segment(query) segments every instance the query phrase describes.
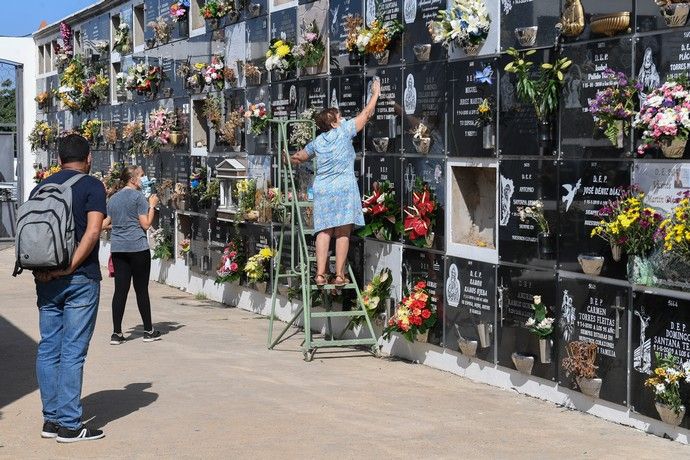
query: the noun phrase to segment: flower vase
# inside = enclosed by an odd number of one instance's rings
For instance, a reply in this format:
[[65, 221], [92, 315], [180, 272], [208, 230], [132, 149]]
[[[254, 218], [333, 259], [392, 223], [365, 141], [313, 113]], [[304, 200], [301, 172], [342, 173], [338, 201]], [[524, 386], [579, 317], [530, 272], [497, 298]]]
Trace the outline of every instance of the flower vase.
[[605, 260], [603, 256], [580, 254], [578, 257], [578, 261], [584, 273], [588, 275], [598, 276], [601, 272]]
[[662, 142], [660, 145], [664, 157], [673, 159], [682, 158], [684, 154], [687, 142], [687, 139], [676, 137], [670, 142]]
[[156, 39], [154, 38], [149, 38], [145, 40], [146, 46], [148, 49], [153, 48], [156, 44]]
[[554, 243], [555, 243], [553, 235], [549, 233], [540, 232], [537, 237], [538, 241], [538, 250], [540, 259], [552, 259], [555, 252]]
[[177, 24], [178, 28], [178, 32], [181, 37], [185, 37], [188, 35], [189, 31], [189, 22], [187, 18], [182, 19], [178, 20]]
[[550, 338], [539, 338], [540, 360], [541, 364], [547, 364], [551, 363], [551, 359], [552, 341]]
[[384, 229], [375, 230], [373, 234], [376, 239], [382, 241], [388, 241], [383, 230]]
[[541, 120], [538, 124], [538, 142], [539, 146], [545, 149], [550, 148], [553, 140], [553, 126], [551, 122]]
[[428, 338], [429, 332], [428, 330], [424, 332], [417, 332], [414, 337], [414, 341], [416, 342], [423, 343], [428, 343]]
[[232, 150], [237, 153], [241, 152], [242, 146], [238, 144], [239, 145], [234, 145], [232, 146]]
[[220, 24], [220, 20], [216, 18], [207, 19], [209, 27], [213, 30], [214, 30], [218, 29]]
[[429, 151], [431, 143], [431, 137], [424, 137], [422, 138], [413, 138], [413, 145], [418, 153], [426, 155]]
[[348, 56], [348, 60], [350, 65], [354, 66], [358, 66], [362, 64], [362, 58], [359, 54], [354, 52], [350, 52]]
[[481, 47], [481, 45], [477, 44], [466, 44], [462, 45], [464, 51], [467, 56], [477, 56]]
[[227, 23], [232, 24], [236, 23], [239, 19], [240, 17], [240, 13], [237, 11], [231, 11], [227, 16]]
[[645, 286], [652, 286], [655, 284], [654, 267], [649, 258], [635, 255], [628, 258], [627, 272], [627, 276], [630, 283], [633, 284]]
[[681, 405], [680, 410], [677, 414], [670, 405], [664, 404], [660, 402], [655, 402], [655, 407], [662, 421], [670, 425], [675, 426], [679, 426], [684, 418], [685, 412], [685, 406]]
[[418, 62], [426, 62], [430, 60], [431, 48], [432, 48], [431, 44], [417, 44], [413, 46], [413, 51]]
[[261, 4], [256, 3], [252, 3], [247, 6], [250, 17], [254, 18], [259, 16], [259, 15], [261, 11]]
[[583, 394], [590, 396], [594, 398], [599, 398], [600, 391], [602, 383], [602, 379], [596, 378], [591, 379], [578, 376], [575, 379], [579, 388]]
[[258, 75], [246, 76], [246, 84], [250, 86], [257, 86], [261, 84], [262, 77], [262, 73]]
[[458, 340], [458, 347], [462, 354], [468, 356], [475, 358], [478, 346], [478, 342], [473, 340], [468, 340], [464, 338], [460, 337]]
[[377, 53], [373, 53], [373, 56], [376, 60], [378, 65], [383, 66], [388, 65], [390, 55], [390, 51], [389, 50], [385, 50], [385, 51]]
[[622, 248], [618, 244], [612, 243], [611, 245], [611, 249], [612, 257], [614, 261], [618, 262], [621, 260], [622, 256]]
[[265, 294], [267, 289], [267, 282], [265, 281], [262, 281], [258, 282], [254, 282], [253, 285], [253, 289], [254, 289], [260, 293]]
[[614, 145], [617, 149], [621, 149], [624, 148], [624, 141], [625, 133], [624, 128], [625, 128], [623, 120], [617, 120], [613, 123], [616, 127], [617, 131], [616, 143]]
[[170, 134], [170, 141], [173, 146], [177, 146], [181, 144], [184, 140], [184, 135], [182, 132], [176, 131], [171, 131]]
[[677, 3], [670, 3], [660, 7], [660, 12], [665, 22], [668, 27], [680, 27], [684, 26], [687, 20], [688, 14], [690, 11], [690, 6], [684, 2], [679, 2]]
[[485, 348], [489, 347], [491, 343], [491, 325], [486, 323], [480, 322], [482, 323], [477, 324], [476, 327], [479, 339], [479, 344], [481, 348]]
[[493, 150], [495, 147], [495, 133], [493, 124], [483, 125], [482, 137], [483, 145], [483, 149]]
[[259, 147], [265, 148], [268, 144], [268, 136], [265, 132], [260, 134], [255, 137], [256, 146]]
[[318, 72], [318, 66], [308, 66], [304, 68], [306, 76], [307, 75], [316, 75]]
[[520, 372], [527, 375], [531, 375], [534, 362], [534, 356], [525, 355], [520, 353], [515, 352], [511, 354], [511, 358], [516, 369]]
[[259, 212], [255, 210], [250, 210], [252, 211], [245, 212], [243, 218], [244, 216], [245, 221], [250, 222], [254, 222], [258, 221], [259, 217]]

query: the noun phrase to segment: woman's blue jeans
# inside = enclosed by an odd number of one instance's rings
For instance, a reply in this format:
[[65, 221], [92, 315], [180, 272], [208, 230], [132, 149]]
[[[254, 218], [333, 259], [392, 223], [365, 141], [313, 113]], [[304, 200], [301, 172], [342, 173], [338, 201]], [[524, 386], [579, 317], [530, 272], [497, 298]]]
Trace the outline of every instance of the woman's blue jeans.
[[46, 283], [37, 282], [36, 287], [41, 339], [38, 348], [36, 368], [43, 408], [44, 420], [54, 422], [69, 429], [75, 429], [81, 426], [82, 408], [81, 399], [83, 368], [89, 345], [95, 326], [100, 294], [100, 281], [91, 279], [83, 275], [74, 275], [53, 280]]

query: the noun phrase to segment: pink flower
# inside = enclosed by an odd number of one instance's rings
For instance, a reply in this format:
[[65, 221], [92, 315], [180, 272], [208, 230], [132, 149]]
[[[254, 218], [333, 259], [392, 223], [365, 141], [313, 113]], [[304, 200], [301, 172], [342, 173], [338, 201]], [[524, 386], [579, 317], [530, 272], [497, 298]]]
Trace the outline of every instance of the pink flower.
[[238, 267], [238, 264], [236, 262], [232, 262], [230, 265], [230, 270], [233, 272], [237, 271]]

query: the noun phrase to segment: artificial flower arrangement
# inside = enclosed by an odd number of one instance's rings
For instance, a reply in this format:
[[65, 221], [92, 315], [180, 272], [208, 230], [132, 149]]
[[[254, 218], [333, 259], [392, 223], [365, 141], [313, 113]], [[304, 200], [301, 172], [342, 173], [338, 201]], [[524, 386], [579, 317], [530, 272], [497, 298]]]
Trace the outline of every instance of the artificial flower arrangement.
[[200, 9], [200, 13], [203, 18], [209, 20], [216, 19], [220, 19], [224, 17], [230, 13], [235, 11], [234, 3], [230, 1], [224, 0], [206, 0], [204, 4]]
[[176, 74], [184, 79], [185, 86], [196, 91], [200, 91], [204, 87], [205, 83], [204, 73], [206, 66], [204, 63], [199, 62], [192, 65], [188, 62], [183, 62], [176, 68]]
[[35, 98], [34, 99], [37, 103], [39, 109], [43, 110], [49, 106], [52, 100], [52, 95], [51, 93], [47, 91], [42, 91], [44, 92], [39, 92]]
[[247, 261], [244, 267], [244, 271], [246, 274], [249, 281], [255, 283], [264, 282], [268, 280], [268, 271], [270, 268], [270, 263], [276, 253], [270, 248], [266, 247], [261, 249], [258, 253], [250, 257]]
[[526, 321], [525, 325], [531, 333], [537, 335], [540, 339], [544, 339], [550, 336], [553, 332], [553, 325], [554, 319], [547, 316], [548, 313], [547, 308], [542, 302], [541, 296], [535, 295], [533, 298], [532, 310], [534, 311], [533, 315]]
[[272, 39], [270, 43], [269, 48], [265, 55], [266, 58], [265, 67], [268, 71], [275, 71], [281, 74], [283, 74], [295, 68], [295, 59], [293, 53], [293, 44], [287, 40], [281, 39]]
[[62, 46], [55, 42], [53, 42], [54, 47], [55, 60], [58, 68], [61, 69], [65, 68], [72, 59], [74, 55], [74, 52], [72, 44], [72, 39], [73, 35], [71, 26], [64, 22], [60, 22], [60, 31], [62, 43]]
[[190, 7], [190, 0], [175, 0], [171, 5], [169, 10], [171, 19], [174, 22], [178, 22], [187, 20]]
[[58, 172], [61, 171], [61, 166], [56, 164], [47, 167], [41, 168], [37, 167], [35, 170], [34, 181], [37, 184], [41, 182], [41, 181]]
[[428, 126], [424, 122], [419, 122], [416, 127], [410, 130], [410, 134], [412, 134], [413, 138], [413, 144], [417, 152], [423, 154], [428, 154], [431, 143], [431, 131]]
[[227, 120], [223, 122], [219, 130], [219, 136], [221, 141], [231, 146], [241, 146], [241, 131], [244, 125], [244, 113], [241, 109], [231, 111]]
[[164, 44], [168, 43], [171, 37], [172, 27], [171, 23], [167, 21], [164, 17], [160, 16], [156, 20], [148, 22], [147, 26], [154, 31], [155, 41], [159, 44]]
[[349, 16], [346, 20], [345, 29], [347, 33], [347, 37], [345, 43], [345, 47], [348, 52], [358, 54], [362, 56], [373, 54], [381, 63], [385, 65], [383, 61], [387, 61], [386, 56], [389, 47], [391, 43], [403, 30], [403, 26], [401, 22], [397, 20], [384, 21], [381, 17], [377, 17], [371, 24], [370, 27], [366, 27], [363, 20], [360, 16]]
[[222, 91], [224, 88], [224, 84], [225, 80], [224, 76], [223, 71], [225, 67], [222, 58], [219, 56], [212, 56], [210, 64], [206, 65], [202, 72], [204, 80], [207, 85], [213, 85], [218, 91]]
[[[690, 383], [690, 362], [680, 363], [677, 357], [670, 355], [662, 356], [658, 353], [655, 354], [657, 366], [654, 370], [652, 376], [645, 380], [645, 386], [651, 388], [654, 392], [654, 396], [657, 409], [662, 416], [662, 420], [675, 425], [679, 425], [685, 413], [685, 409], [680, 392], [680, 382]], [[673, 412], [668, 417], [664, 417], [663, 406], [666, 406], [667, 411]]]
[[[313, 125], [305, 122], [292, 123], [288, 143], [290, 146], [298, 150], [303, 148], [314, 139], [314, 134]], [[299, 118], [305, 120], [313, 120], [316, 114], [316, 109], [310, 108], [300, 114]]]
[[413, 342], [415, 338], [418, 334], [424, 334], [435, 325], [437, 318], [436, 312], [432, 310], [431, 298], [425, 281], [421, 280], [416, 283], [410, 293], [401, 300], [393, 317], [389, 319], [388, 325], [383, 332], [383, 338], [388, 339], [392, 333], [396, 332], [401, 334], [408, 341]]
[[448, 49], [453, 45], [461, 46], [467, 54], [475, 55], [488, 36], [491, 24], [491, 19], [484, 0], [453, 0], [451, 8], [438, 11], [437, 21], [429, 21], [428, 29], [434, 43], [439, 43]]
[[261, 83], [261, 79], [262, 75], [261, 70], [256, 66], [251, 63], [243, 63], [243, 70], [245, 77], [249, 84], [257, 85]]
[[400, 207], [395, 192], [393, 184], [387, 180], [382, 182], [374, 182], [370, 196], [364, 195], [362, 201], [362, 208], [366, 221], [366, 225], [357, 232], [360, 237], [366, 237], [373, 236], [379, 240], [390, 241], [398, 238], [403, 230], [403, 226], [400, 216]]
[[126, 90], [135, 91], [139, 94], [144, 94], [148, 93], [153, 94], [157, 92], [159, 84], [162, 79], [162, 72], [160, 67], [156, 66], [148, 66], [144, 64], [136, 64], [128, 69], [128, 73], [126, 81]]
[[685, 260], [690, 260], [690, 191], [684, 191], [676, 201], [676, 205], [667, 218], [660, 223], [656, 236], [656, 239], [663, 242], [663, 249], [665, 253], [673, 253], [679, 255]]
[[417, 177], [412, 195], [413, 203], [407, 206], [404, 212], [404, 219], [403, 226], [406, 239], [414, 245], [418, 247], [431, 247], [433, 244], [434, 231], [438, 209], [438, 205], [434, 193], [430, 190], [429, 185]]
[[240, 250], [240, 245], [234, 241], [230, 241], [224, 248], [216, 274], [215, 284], [220, 284], [230, 282], [238, 281], [242, 274], [242, 267], [244, 264], [244, 258]]
[[601, 384], [601, 380], [597, 378], [597, 370], [598, 366], [595, 366], [597, 350], [597, 346], [595, 343], [582, 341], [571, 341], [566, 345], [567, 357], [563, 358], [561, 364], [567, 376], [573, 375], [578, 386], [582, 392], [594, 397], [598, 397]]
[[494, 104], [491, 98], [483, 98], [477, 106], [477, 126], [482, 127], [492, 125], [494, 121], [495, 117], [494, 108]]
[[219, 200], [220, 196], [220, 181], [215, 178], [208, 181], [200, 196], [199, 195], [198, 203], [200, 206], [207, 207], [211, 206]]
[[250, 121], [250, 132], [257, 136], [264, 133], [272, 117], [271, 113], [267, 111], [265, 103], [262, 102], [250, 104], [244, 113], [244, 117]]
[[300, 43], [293, 48], [292, 52], [297, 67], [301, 69], [306, 69], [308, 74], [313, 74], [316, 69], [321, 63], [325, 54], [325, 47], [317, 25], [315, 20], [304, 28]]
[[71, 112], [89, 112], [95, 110], [99, 104], [107, 100], [109, 93], [109, 80], [102, 72], [94, 75], [86, 75], [90, 72], [78, 56], [70, 61], [60, 78], [60, 85], [56, 92], [59, 99]]
[[130, 27], [127, 22], [121, 21], [115, 32], [113, 40], [113, 50], [121, 54], [129, 54], [132, 50], [132, 41], [130, 31]]
[[110, 146], [114, 146], [118, 141], [118, 131], [116, 127], [111, 125], [103, 129], [103, 137], [106, 145]]
[[223, 68], [222, 72], [224, 80], [227, 82], [230, 87], [232, 87], [236, 86], [237, 82], [237, 77], [236, 73], [234, 69], [227, 66]]
[[124, 72], [118, 72], [115, 76], [115, 89], [117, 97], [126, 97], [127, 83], [127, 79], [128, 75]]
[[596, 236], [606, 240], [614, 249], [617, 245], [627, 254], [633, 256], [647, 256], [654, 248], [655, 235], [658, 228], [663, 228], [662, 217], [657, 211], [652, 208], [644, 206], [644, 194], [637, 187], [633, 186], [627, 189], [621, 189], [618, 198], [609, 202], [598, 211], [598, 215], [601, 219], [597, 226], [591, 232], [591, 238]]
[[122, 137], [124, 141], [131, 143], [135, 143], [141, 141], [144, 137], [144, 126], [142, 122], [136, 121], [132, 121], [125, 124], [122, 129]]
[[[366, 285], [361, 294], [363, 304], [370, 319], [375, 318], [385, 312], [385, 301], [391, 297], [391, 290], [393, 279], [391, 268], [383, 268], [378, 274], [374, 276], [371, 282]], [[354, 317], [351, 322], [354, 326], [362, 321], [362, 317]]]
[[635, 114], [634, 101], [637, 94], [642, 88], [641, 84], [633, 80], [629, 80], [623, 72], [617, 72], [610, 68], [606, 68], [602, 74], [603, 77], [611, 81], [611, 85], [597, 92], [594, 99], [588, 101], [589, 110], [594, 119], [595, 125], [598, 129], [602, 130], [613, 146], [620, 146], [619, 138], [630, 128], [632, 119]]
[[94, 48], [98, 53], [101, 58], [103, 57], [107, 57], [109, 53], [110, 45], [108, 41], [106, 40], [97, 40], [93, 42], [93, 46]]
[[235, 188], [238, 206], [239, 214], [242, 215], [249, 213], [254, 210], [256, 202], [255, 203], [256, 191], [256, 179], [243, 179], [238, 181], [237, 182]]
[[79, 131], [84, 138], [90, 142], [95, 143], [97, 142], [100, 135], [101, 131], [103, 125], [101, 120], [97, 119], [87, 119], [83, 120], [80, 126]]
[[683, 156], [688, 137], [690, 133], [690, 93], [688, 89], [688, 81], [684, 76], [666, 82], [659, 88], [654, 89], [651, 93], [647, 94], [633, 122], [633, 127], [642, 130], [642, 143], [638, 148], [638, 154], [643, 155], [645, 150], [654, 145], [660, 146], [665, 156], [671, 158], [679, 158]]
[[57, 129], [53, 127], [46, 121], [38, 121], [28, 136], [32, 153], [38, 150], [47, 150], [51, 144], [55, 141], [57, 134]]
[[201, 114], [205, 119], [208, 125], [218, 129], [220, 126], [222, 119], [221, 98], [210, 94], [207, 94], [204, 100], [202, 105]]
[[160, 227], [160, 228], [151, 231], [151, 237], [154, 243], [153, 254], [152, 259], [170, 260], [173, 256], [174, 248], [172, 240], [172, 236], [169, 230]]
[[160, 148], [170, 143], [170, 137], [172, 128], [175, 124], [175, 113], [167, 108], [161, 107], [151, 112], [149, 116], [147, 129], [146, 130], [146, 138], [150, 148], [147, 153], [151, 154], [156, 153], [160, 150]]
[[536, 200], [531, 206], [521, 207], [517, 208], [519, 219], [520, 217], [521, 222], [526, 222], [530, 220], [537, 224], [540, 234], [549, 235], [550, 231], [549, 223], [545, 216], [544, 207], [542, 200]]
[[190, 252], [191, 248], [191, 243], [190, 239], [186, 238], [179, 242], [179, 255], [180, 257], [184, 257]]

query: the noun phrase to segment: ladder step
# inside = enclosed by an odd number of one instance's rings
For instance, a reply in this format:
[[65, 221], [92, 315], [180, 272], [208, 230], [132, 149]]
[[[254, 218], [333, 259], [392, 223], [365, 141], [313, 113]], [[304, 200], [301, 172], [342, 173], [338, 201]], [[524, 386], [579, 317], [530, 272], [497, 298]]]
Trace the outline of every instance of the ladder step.
[[366, 339], [359, 339], [337, 340], [328, 340], [320, 339], [312, 340], [311, 343], [312, 348], [337, 347], [347, 346], [364, 345], [374, 345], [378, 343], [377, 339], [373, 338], [368, 338]]
[[353, 317], [364, 316], [366, 313], [363, 311], [358, 311], [352, 310], [354, 311], [334, 311], [316, 312], [312, 312], [311, 315], [312, 318], [319, 318], [340, 317]]
[[314, 290], [325, 290], [346, 289], [355, 289], [357, 284], [353, 283], [352, 283], [344, 285], [340, 286], [336, 286], [332, 284], [328, 284], [320, 286], [318, 286], [315, 284], [311, 284], [311, 289]]

